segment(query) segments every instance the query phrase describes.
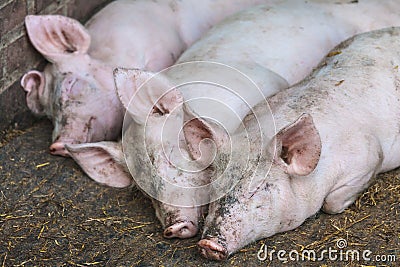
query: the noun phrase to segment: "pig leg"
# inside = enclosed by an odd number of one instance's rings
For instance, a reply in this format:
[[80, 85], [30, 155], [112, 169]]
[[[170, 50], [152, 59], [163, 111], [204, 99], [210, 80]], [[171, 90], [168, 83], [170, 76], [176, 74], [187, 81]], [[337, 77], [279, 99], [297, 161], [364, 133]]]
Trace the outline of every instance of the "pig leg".
[[375, 176], [375, 171], [371, 171], [365, 175], [358, 176], [353, 179], [350, 183], [343, 185], [329, 193], [329, 195], [325, 198], [322, 210], [327, 213], [332, 214], [336, 214], [342, 212], [355, 201], [359, 194], [366, 189], [369, 185], [368, 181]]
[[[365, 147], [366, 151], [359, 153], [355, 153], [354, 156], [353, 163], [354, 168], [358, 168], [360, 174], [354, 176], [354, 170], [352, 170], [353, 175], [345, 179], [341, 179], [339, 184], [336, 184], [325, 199], [322, 209], [325, 213], [334, 214], [341, 213], [356, 200], [360, 193], [364, 191], [370, 184], [377, 172], [381, 167], [383, 159], [383, 153], [380, 145], [375, 138], [371, 136], [367, 136], [365, 142], [366, 144], [370, 143], [370, 147]], [[358, 155], [363, 155], [363, 154], [368, 156], [365, 158], [357, 158]], [[378, 153], [371, 153], [371, 151], [378, 151]], [[356, 150], [353, 152], [360, 152]]]

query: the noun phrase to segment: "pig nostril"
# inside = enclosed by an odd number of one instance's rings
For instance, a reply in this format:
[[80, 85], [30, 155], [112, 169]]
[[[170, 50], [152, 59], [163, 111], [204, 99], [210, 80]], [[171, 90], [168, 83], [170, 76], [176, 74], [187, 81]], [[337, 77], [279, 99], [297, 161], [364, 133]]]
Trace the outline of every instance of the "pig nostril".
[[68, 156], [69, 154], [65, 148], [65, 147], [64, 143], [60, 142], [56, 142], [52, 144], [49, 149], [51, 154], [56, 155], [64, 156]]
[[165, 238], [175, 238], [173, 237], [180, 238], [189, 238], [195, 236], [197, 233], [197, 228], [192, 221], [183, 221], [179, 222], [178, 222], [171, 226], [166, 229], [165, 228], [164, 234], [163, 234]]
[[169, 237], [171, 237], [173, 233], [171, 231], [170, 232], [168, 228], [164, 233], [164, 236], [168, 238]]

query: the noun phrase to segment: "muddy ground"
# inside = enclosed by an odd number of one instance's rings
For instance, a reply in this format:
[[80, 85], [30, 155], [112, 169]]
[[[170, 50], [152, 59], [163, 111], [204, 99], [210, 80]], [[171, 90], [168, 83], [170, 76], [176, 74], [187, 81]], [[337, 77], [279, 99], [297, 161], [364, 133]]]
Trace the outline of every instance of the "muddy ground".
[[[0, 266], [279, 266], [284, 264], [283, 257], [288, 257], [286, 266], [363, 266], [400, 266], [400, 169], [378, 176], [377, 182], [341, 215], [330, 215], [319, 213], [306, 221], [303, 225], [295, 230], [256, 242], [246, 247], [222, 263], [208, 261], [199, 255], [196, 246], [199, 236], [188, 240], [167, 240], [162, 237], [161, 227], [155, 216], [150, 202], [136, 188], [116, 189], [102, 186], [89, 179], [71, 159], [52, 156], [47, 152], [51, 137], [51, 124], [46, 120], [41, 120], [32, 127], [23, 131], [10, 130], [1, 134], [0, 147]], [[299, 261], [291, 261], [287, 254], [278, 259], [276, 253], [269, 259], [262, 261], [257, 258], [257, 253], [264, 244], [268, 251], [277, 250], [296, 251], [300, 256]], [[338, 246], [342, 246], [345, 239], [347, 246], [341, 249], [343, 253], [353, 250], [360, 252], [360, 260], [351, 261], [351, 253], [340, 257]], [[319, 258], [324, 249], [338, 250], [330, 255], [325, 253], [322, 260], [313, 261], [307, 251], [314, 250]], [[371, 250], [365, 255], [372, 261], [364, 261], [362, 255], [365, 250]], [[386, 262], [376, 261], [386, 257]], [[300, 257], [303, 250], [305, 258]], [[294, 251], [291, 256], [297, 256]]]

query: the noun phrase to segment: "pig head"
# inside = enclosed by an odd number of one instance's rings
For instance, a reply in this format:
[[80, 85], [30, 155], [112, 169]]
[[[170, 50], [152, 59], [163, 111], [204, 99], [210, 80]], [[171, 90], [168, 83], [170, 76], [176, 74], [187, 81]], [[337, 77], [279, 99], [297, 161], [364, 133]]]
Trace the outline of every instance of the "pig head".
[[[221, 198], [209, 205], [209, 214], [205, 221], [202, 239], [198, 244], [202, 255], [210, 259], [219, 260], [225, 259], [232, 253], [261, 237], [267, 237], [277, 233], [290, 230], [297, 227], [308, 217], [317, 212], [320, 207], [316, 202], [311, 192], [317, 189], [303, 177], [309, 175], [316, 167], [319, 160], [321, 149], [321, 141], [318, 132], [315, 127], [311, 116], [304, 114], [296, 121], [283, 128], [273, 137], [269, 134], [264, 141], [256, 137], [248, 137], [242, 133], [236, 133], [233, 137], [233, 142], [250, 143], [249, 161], [247, 166], [242, 163], [232, 162], [236, 167], [231, 169], [226, 175], [232, 177], [231, 182], [236, 185]], [[256, 120], [254, 116], [245, 127], [252, 135], [257, 131]], [[240, 151], [233, 151], [232, 154], [241, 153]], [[215, 186], [214, 192], [220, 188]], [[260, 111], [260, 105], [255, 109]], [[309, 202], [303, 201], [306, 198]]]
[[68, 154], [64, 147], [65, 143], [82, 143], [106, 140], [115, 140], [119, 136], [122, 123], [123, 108], [112, 90], [113, 86], [112, 68], [98, 60], [93, 58], [87, 53], [90, 45], [90, 36], [84, 27], [77, 21], [61, 16], [26, 16], [26, 28], [33, 46], [52, 64], [48, 64], [43, 72], [31, 71], [24, 75], [21, 81], [21, 85], [27, 93], [26, 98], [28, 106], [35, 115], [45, 115], [52, 120], [54, 127], [52, 138], [54, 143], [50, 147], [51, 153], [64, 156]]
[[[149, 195], [152, 199], [156, 214], [164, 228], [164, 238], [187, 238], [196, 235], [200, 221], [204, 213], [209, 200], [209, 191], [207, 185], [213, 171], [208, 166], [217, 148], [213, 143], [207, 142], [197, 143], [213, 135], [217, 135], [218, 127], [203, 127], [202, 120], [185, 104], [183, 95], [175, 87], [168, 78], [161, 74], [155, 76], [151, 73], [137, 70], [116, 69], [114, 75], [118, 94], [132, 121], [128, 128], [123, 130], [123, 147], [128, 167], [138, 186]], [[146, 81], [143, 85], [141, 81]]]

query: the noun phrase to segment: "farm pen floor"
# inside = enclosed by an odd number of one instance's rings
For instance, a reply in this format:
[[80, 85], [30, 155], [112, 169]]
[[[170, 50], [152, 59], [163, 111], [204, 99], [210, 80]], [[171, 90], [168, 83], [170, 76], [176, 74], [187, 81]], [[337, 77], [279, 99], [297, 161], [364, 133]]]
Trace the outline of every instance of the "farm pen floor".
[[[154, 214], [151, 204], [137, 189], [115, 189], [99, 185], [89, 179], [71, 159], [52, 156], [47, 152], [50, 143], [52, 126], [47, 120], [41, 120], [32, 127], [23, 131], [11, 130], [3, 134], [0, 144], [0, 266], [258, 266], [278, 266], [285, 261], [281, 258], [287, 257], [290, 266], [394, 266], [400, 266], [400, 169], [379, 176], [376, 182], [353, 205], [340, 215], [330, 215], [319, 213], [306, 221], [303, 225], [295, 230], [253, 243], [232, 256], [225, 263], [211, 262], [200, 256], [195, 245], [200, 236], [187, 240], [167, 240], [162, 237], [162, 229]], [[276, 252], [272, 255], [273, 260], [260, 261], [256, 255], [264, 243], [268, 252], [282, 250], [288, 252], [279, 259]], [[345, 257], [340, 258], [338, 245], [342, 246], [346, 240], [347, 244], [341, 251], [357, 250], [360, 254], [360, 261], [346, 261]], [[338, 260], [332, 261], [327, 253], [323, 255], [323, 260], [319, 259], [313, 261], [306, 252], [303, 260], [301, 254], [303, 250], [315, 251], [318, 258], [324, 249], [338, 250], [332, 254]], [[373, 261], [386, 256], [387, 262], [363, 261], [361, 253], [366, 250], [372, 251], [367, 256]], [[291, 262], [289, 255], [290, 250], [296, 250], [300, 256], [300, 262]], [[395, 256], [398, 262], [393, 262]]]

